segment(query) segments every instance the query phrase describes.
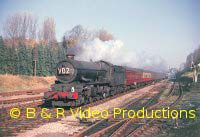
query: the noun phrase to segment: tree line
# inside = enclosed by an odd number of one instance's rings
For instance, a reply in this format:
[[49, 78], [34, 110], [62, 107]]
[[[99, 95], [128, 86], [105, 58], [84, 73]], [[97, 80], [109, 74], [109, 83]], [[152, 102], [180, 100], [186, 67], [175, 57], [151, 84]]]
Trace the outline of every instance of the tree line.
[[[32, 14], [28, 12], [19, 12], [7, 17], [3, 26], [3, 36], [0, 36], [0, 74], [29, 75], [33, 75], [35, 70], [37, 76], [45, 76], [54, 75], [56, 65], [60, 60], [64, 60], [66, 55], [66, 47], [68, 46], [63, 46], [63, 44], [57, 42], [55, 34], [55, 22], [53, 18], [47, 17], [39, 26], [38, 22], [38, 18]], [[36, 69], [34, 69], [35, 65]]]
[[55, 33], [56, 31], [56, 24], [53, 18], [47, 17], [39, 26], [38, 22], [38, 18], [32, 14], [27, 12], [20, 12], [10, 16], [6, 18], [3, 27], [3, 34], [0, 38], [0, 74], [29, 75], [34, 75], [34, 70], [36, 70], [36, 76], [44, 76], [55, 75], [55, 68], [57, 63], [62, 60], [66, 59], [67, 48], [71, 49], [72, 54], [79, 54], [73, 51], [75, 49], [80, 52], [78, 49], [84, 41], [95, 40], [93, 39], [98, 38], [102, 41], [108, 41], [114, 39], [113, 35], [109, 33], [103, 29], [93, 31], [89, 31], [80, 25], [76, 26], [69, 31], [64, 34], [62, 42], [57, 42]]
[[195, 65], [200, 63], [200, 45], [199, 47], [187, 56], [185, 64], [185, 70], [191, 70], [191, 67], [192, 61]]
[[56, 42], [55, 29], [55, 24], [56, 26], [54, 19], [50, 17], [45, 18], [41, 25], [38, 24], [38, 18], [32, 14], [28, 12], [19, 12], [7, 17], [7, 19], [6, 19], [3, 27], [4, 37], [5, 39], [9, 40], [9, 44], [17, 46], [19, 43], [20, 42], [26, 42], [26, 40], [33, 40], [33, 44], [37, 43], [35, 42], [45, 44], [52, 42]]
[[13, 45], [12, 46], [8, 46], [5, 44], [2, 36], [0, 36], [0, 74], [11, 74], [18, 75], [16, 74], [23, 75], [33, 75], [34, 73], [34, 61], [36, 61], [36, 75], [39, 76], [48, 76], [53, 75], [55, 74], [55, 70], [56, 64], [60, 61], [65, 59], [66, 55], [66, 50], [63, 46], [62, 43], [58, 43], [55, 47], [55, 43], [53, 44], [41, 45], [43, 44], [38, 44], [33, 47], [22, 42], [19, 42], [18, 46], [17, 47]]

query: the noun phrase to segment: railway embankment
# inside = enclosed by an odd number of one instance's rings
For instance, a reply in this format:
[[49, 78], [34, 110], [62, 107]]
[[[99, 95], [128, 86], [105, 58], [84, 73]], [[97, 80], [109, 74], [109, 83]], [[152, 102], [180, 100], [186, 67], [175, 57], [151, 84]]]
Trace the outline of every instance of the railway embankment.
[[4, 75], [0, 75], [0, 93], [11, 92], [19, 91], [24, 90], [32, 90], [44, 88], [49, 88], [51, 84], [53, 84], [55, 80], [55, 78], [54, 76], [44, 77], [39, 77], [20, 75], [15, 75], [8, 74]]

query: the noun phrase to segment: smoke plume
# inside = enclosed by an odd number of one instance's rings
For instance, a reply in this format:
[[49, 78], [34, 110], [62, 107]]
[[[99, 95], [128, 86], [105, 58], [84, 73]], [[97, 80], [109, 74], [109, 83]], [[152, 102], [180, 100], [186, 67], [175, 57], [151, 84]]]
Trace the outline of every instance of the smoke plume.
[[160, 56], [154, 55], [150, 55], [143, 52], [140, 54], [132, 51], [128, 52], [124, 52], [123, 49], [124, 49], [124, 45], [122, 41], [118, 39], [115, 39], [111, 34], [104, 30], [96, 31], [98, 30], [90, 31], [86, 30], [81, 26], [79, 25], [75, 27], [72, 30], [65, 33], [65, 38], [68, 44], [68, 53], [74, 53], [77, 60], [89, 61], [93, 61], [104, 60], [114, 64], [136, 68], [142, 68], [154, 71], [157, 71], [162, 72], [167, 70], [166, 63]]

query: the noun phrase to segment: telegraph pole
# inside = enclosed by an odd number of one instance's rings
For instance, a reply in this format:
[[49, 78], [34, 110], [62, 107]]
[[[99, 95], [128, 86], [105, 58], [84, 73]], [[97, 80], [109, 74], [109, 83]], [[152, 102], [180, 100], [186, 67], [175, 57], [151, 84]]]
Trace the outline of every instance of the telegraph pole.
[[34, 73], [33, 75], [36, 76], [36, 66], [37, 62], [36, 64], [37, 61], [36, 60], [32, 61], [34, 62], [34, 71], [33, 69]]
[[33, 49], [33, 76], [36, 76], [37, 74], [37, 66], [38, 56], [38, 52], [37, 47], [36, 45]]

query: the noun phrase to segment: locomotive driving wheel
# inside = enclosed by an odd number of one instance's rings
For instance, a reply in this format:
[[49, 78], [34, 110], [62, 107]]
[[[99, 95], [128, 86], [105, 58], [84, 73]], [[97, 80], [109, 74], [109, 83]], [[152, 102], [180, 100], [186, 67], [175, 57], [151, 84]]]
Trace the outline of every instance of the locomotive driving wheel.
[[85, 96], [84, 99], [84, 104], [88, 104], [93, 101], [92, 98], [92, 97]]

